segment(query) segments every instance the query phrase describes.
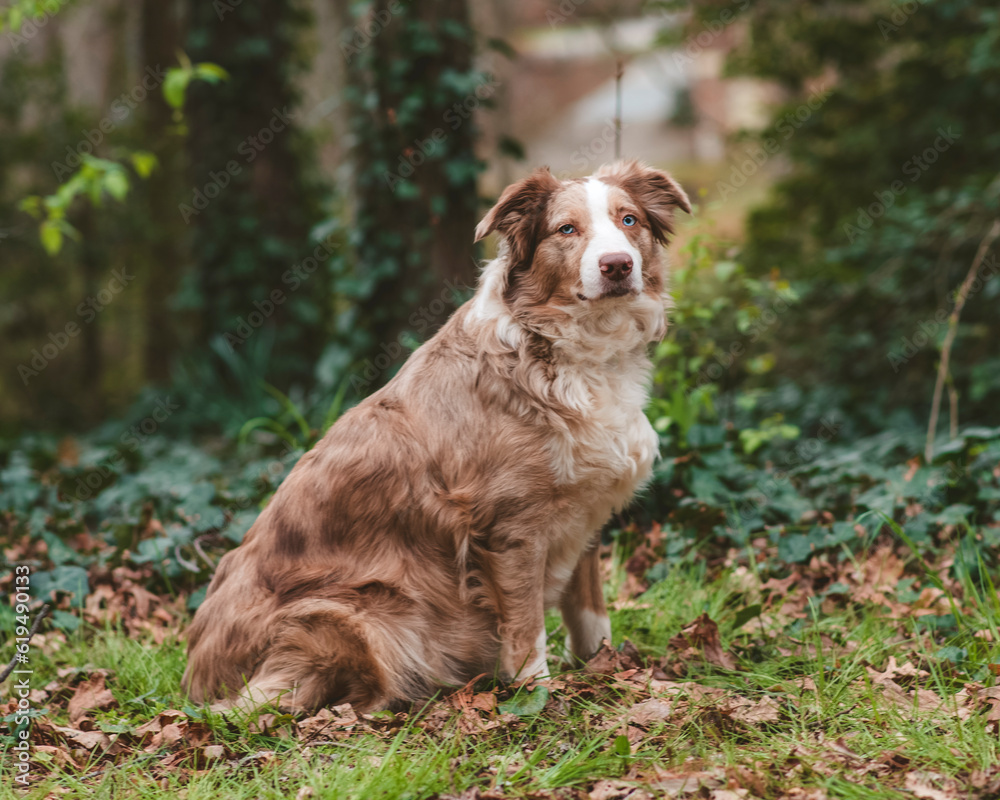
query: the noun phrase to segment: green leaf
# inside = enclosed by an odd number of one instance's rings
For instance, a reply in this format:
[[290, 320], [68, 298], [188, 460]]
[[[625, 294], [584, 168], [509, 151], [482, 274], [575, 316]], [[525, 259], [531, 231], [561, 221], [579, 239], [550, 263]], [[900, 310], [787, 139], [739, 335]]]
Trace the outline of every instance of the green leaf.
[[257, 417], [247, 421], [241, 428], [238, 437], [239, 444], [244, 444], [249, 440], [249, 436], [254, 430], [262, 428], [273, 432], [294, 447], [298, 446], [298, 443], [285, 426], [274, 420], [268, 417]]
[[785, 533], [778, 541], [778, 555], [781, 560], [794, 563], [803, 562], [809, 559], [813, 552], [809, 536], [804, 534], [791, 534]]
[[225, 537], [238, 545], [243, 539], [247, 532], [256, 520], [258, 513], [256, 510], [241, 510], [234, 515], [228, 526], [225, 527], [222, 532]]
[[179, 109], [183, 106], [186, 90], [193, 74], [189, 69], [177, 68], [172, 68], [168, 71], [162, 87], [162, 92], [165, 100], [173, 109]]
[[544, 709], [549, 697], [549, 690], [543, 686], [537, 686], [529, 693], [519, 692], [510, 700], [498, 705], [498, 711], [502, 714], [513, 714], [520, 717], [537, 715]]
[[323, 424], [322, 433], [326, 432], [340, 416], [342, 409], [344, 400], [349, 384], [348, 378], [344, 378], [334, 397], [327, 411]]
[[736, 616], [733, 623], [733, 630], [739, 629], [753, 618], [760, 616], [762, 609], [762, 605], [758, 603], [744, 608], [739, 611]]
[[45, 541], [49, 558], [55, 565], [60, 566], [69, 563], [78, 562], [79, 554], [66, 545], [61, 539], [52, 532], [43, 530], [39, 536]]
[[53, 592], [65, 592], [72, 595], [72, 606], [81, 608], [89, 591], [89, 583], [86, 570], [78, 566], [61, 566], [52, 570], [36, 573], [32, 581], [34, 591], [39, 598], [49, 600]]
[[62, 246], [63, 238], [62, 232], [56, 224], [51, 221], [47, 220], [40, 225], [40, 237], [43, 247], [50, 256], [54, 256], [60, 252]]
[[42, 197], [35, 195], [22, 199], [18, 205], [19, 208], [29, 214], [36, 219], [41, 218], [42, 202]]
[[169, 556], [173, 549], [173, 543], [171, 539], [164, 536], [139, 541], [137, 552], [132, 554], [132, 559], [133, 563], [140, 564], [152, 562], [160, 562]]
[[631, 745], [626, 735], [620, 735], [615, 738], [613, 747], [615, 754], [624, 757], [631, 755]]
[[129, 185], [128, 178], [122, 169], [116, 169], [106, 174], [103, 181], [103, 188], [118, 201], [123, 201], [127, 195], [129, 190]]
[[306, 442], [310, 439], [311, 431], [309, 425], [299, 409], [295, 405], [288, 396], [272, 385], [265, 382], [262, 387], [273, 397], [277, 400], [297, 424], [303, 436], [303, 441]]
[[130, 159], [137, 174], [142, 178], [147, 178], [158, 165], [158, 160], [154, 154], [144, 151], [136, 151], [130, 155]]
[[71, 633], [77, 630], [81, 623], [80, 618], [73, 614], [57, 608], [51, 615], [54, 626], [66, 632]]
[[956, 664], [961, 664], [968, 660], [968, 649], [955, 646], [946, 646], [939, 649], [935, 655], [939, 659], [946, 660]]
[[967, 521], [974, 513], [975, 509], [968, 504], [958, 503], [947, 507], [934, 517], [934, 521], [943, 525], [956, 525]]
[[200, 588], [191, 594], [188, 599], [187, 606], [188, 610], [193, 612], [197, 610], [203, 602], [207, 593], [207, 585]]
[[220, 81], [229, 79], [229, 74], [225, 69], [218, 65], [210, 62], [203, 62], [194, 66], [194, 77], [205, 81], [214, 84]]
[[51, 214], [51, 218], [63, 235], [75, 241], [80, 241], [81, 237], [80, 232], [58, 214]]

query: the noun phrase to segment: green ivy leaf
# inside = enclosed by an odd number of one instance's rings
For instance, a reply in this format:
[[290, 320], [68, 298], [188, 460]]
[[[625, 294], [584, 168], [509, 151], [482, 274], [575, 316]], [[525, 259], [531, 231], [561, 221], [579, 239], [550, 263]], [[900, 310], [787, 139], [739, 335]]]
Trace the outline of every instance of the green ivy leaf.
[[75, 632], [80, 626], [81, 622], [80, 618], [73, 614], [57, 608], [51, 615], [53, 625], [58, 628], [68, 633]]
[[529, 693], [518, 692], [511, 700], [498, 705], [498, 711], [502, 714], [513, 714], [520, 717], [537, 715], [544, 709], [549, 697], [549, 690], [543, 686], [537, 686]]
[[762, 609], [762, 605], [758, 603], [745, 607], [738, 612], [733, 623], [733, 630], [737, 630], [754, 618], [760, 616]]
[[197, 610], [204, 601], [207, 591], [208, 585], [200, 587], [189, 596], [187, 604], [188, 610], [193, 612]]
[[61, 566], [52, 570], [36, 573], [33, 577], [32, 583], [34, 591], [39, 598], [48, 600], [53, 592], [65, 592], [72, 595], [72, 606], [81, 608], [89, 591], [89, 583], [86, 570], [78, 566]]

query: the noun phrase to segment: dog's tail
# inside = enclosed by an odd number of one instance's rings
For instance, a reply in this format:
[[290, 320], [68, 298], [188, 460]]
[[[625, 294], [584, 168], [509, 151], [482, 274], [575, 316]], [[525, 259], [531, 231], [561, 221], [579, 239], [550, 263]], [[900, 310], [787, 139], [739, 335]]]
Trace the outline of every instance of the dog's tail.
[[350, 703], [360, 710], [379, 709], [390, 703], [389, 681], [373, 652], [366, 626], [350, 608], [330, 601], [316, 600], [299, 602], [271, 621], [272, 629], [266, 655], [233, 702], [242, 706], [258, 706], [265, 702], [296, 710], [314, 710], [323, 706]]
[[[241, 630], [241, 623], [216, 624], [199, 639], [200, 631], [193, 629], [188, 665], [183, 684], [195, 702], [222, 698], [213, 707], [219, 709], [238, 707], [248, 710], [267, 704], [298, 711], [311, 711], [327, 705], [349, 703], [362, 712], [386, 708], [406, 698], [418, 697], [432, 690], [434, 684], [422, 654], [423, 642], [405, 618], [393, 620], [329, 599], [308, 599], [289, 604], [276, 614], [264, 615], [260, 626]], [[250, 641], [260, 642], [259, 650], [247, 651]]]

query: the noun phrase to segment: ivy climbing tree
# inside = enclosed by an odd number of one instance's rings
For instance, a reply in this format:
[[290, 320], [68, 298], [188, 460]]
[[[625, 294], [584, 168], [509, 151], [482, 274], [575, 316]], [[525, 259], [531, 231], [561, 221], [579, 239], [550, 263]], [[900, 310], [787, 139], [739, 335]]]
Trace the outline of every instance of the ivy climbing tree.
[[[758, 0], [740, 12], [747, 32], [729, 58], [729, 72], [770, 80], [784, 88], [787, 100], [759, 137], [790, 165], [768, 198], [748, 219], [746, 263], [758, 275], [777, 269], [804, 293], [794, 312], [785, 315], [779, 366], [794, 379], [836, 386], [843, 402], [874, 408], [910, 409], [921, 422], [927, 420], [938, 362], [956, 294], [1000, 212], [1000, 143], [995, 110], [1000, 97], [1000, 17], [995, 6], [971, 0], [890, 3], [886, 0], [850, 0], [816, 5], [790, 0]], [[1000, 331], [995, 307], [1000, 294], [995, 252], [985, 254], [959, 329], [951, 365], [953, 399], [962, 401], [961, 421], [994, 419], [999, 396], [994, 378], [1000, 365], [995, 344]], [[734, 14], [729, 0], [699, 2], [690, 34], [694, 36]], [[872, 416], [873, 428], [881, 427], [885, 419]]]
[[348, 62], [351, 127], [354, 137], [356, 212], [353, 237], [356, 265], [353, 275], [341, 285], [357, 306], [357, 318], [367, 327], [355, 337], [356, 354], [367, 360], [359, 391], [382, 382], [391, 374], [384, 364], [402, 360], [409, 334], [421, 341], [444, 322], [466, 287], [473, 287], [476, 275], [472, 237], [478, 211], [476, 183], [483, 164], [474, 151], [476, 109], [490, 104], [497, 88], [491, 77], [473, 68], [474, 38], [466, 0], [444, 0], [432, 3], [403, 3], [398, 0], [381, 0], [364, 5], [344, 34], [340, 48]]
[[193, 269], [186, 273], [177, 304], [191, 311], [196, 322], [191, 333], [196, 343], [224, 342], [226, 347], [241, 354], [264, 327], [282, 355], [267, 368], [267, 378], [279, 384], [308, 379], [325, 341], [331, 282], [325, 269], [314, 269], [304, 281], [295, 282], [290, 272], [315, 249], [308, 234], [321, 216], [322, 187], [315, 177], [314, 153], [300, 123], [310, 109], [303, 109], [293, 80], [306, 65], [298, 43], [310, 20], [300, 4], [289, 0], [264, 0], [252, 3], [208, 3], [189, 2], [188, 52], [195, 61], [210, 57], [234, 76], [219, 91], [207, 92], [194, 85], [189, 91], [188, 185], [175, 212], [190, 226]]

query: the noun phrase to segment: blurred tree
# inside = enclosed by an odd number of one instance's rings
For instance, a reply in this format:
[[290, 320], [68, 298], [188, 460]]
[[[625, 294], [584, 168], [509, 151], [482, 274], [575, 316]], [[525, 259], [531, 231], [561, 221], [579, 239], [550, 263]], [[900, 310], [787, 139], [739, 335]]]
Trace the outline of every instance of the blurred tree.
[[[74, 103], [67, 89], [65, 51], [59, 37], [41, 34], [26, 40], [13, 30], [7, 33], [15, 48], [0, 70], [0, 255], [0, 337], [5, 345], [0, 350], [0, 416], [15, 427], [23, 419], [45, 420], [54, 425], [87, 423], [96, 419], [105, 411], [105, 385], [118, 383], [118, 372], [109, 379], [100, 345], [106, 330], [117, 327], [113, 314], [93, 315], [81, 306], [101, 288], [100, 276], [110, 270], [113, 235], [107, 236], [120, 220], [103, 220], [81, 207], [75, 210], [75, 224], [91, 236], [89, 243], [52, 259], [46, 254], [33, 221], [20, 209], [21, 200], [33, 193], [47, 194], [81, 163], [81, 154], [96, 149], [88, 137], [105, 138], [97, 128], [100, 114]], [[123, 75], [119, 71], [98, 88], [111, 97], [123, 87]], [[110, 30], [117, 33], [123, 17], [111, 13], [106, 21]]]
[[[168, 381], [177, 345], [176, 322], [170, 306], [186, 256], [183, 247], [184, 226], [177, 210], [177, 203], [182, 191], [184, 167], [182, 142], [179, 136], [171, 134], [173, 111], [160, 91], [152, 93], [142, 107], [143, 140], [158, 157], [159, 169], [151, 175], [147, 184], [138, 190], [152, 222], [147, 239], [148, 249], [142, 262], [145, 310], [144, 374], [147, 381], [161, 383]], [[152, 66], [174, 64], [182, 44], [183, 3], [143, 0], [140, 35], [141, 63]]]
[[270, 365], [268, 378], [280, 384], [308, 379], [326, 338], [330, 285], [328, 271], [314, 269], [307, 281], [291, 281], [291, 272], [316, 247], [308, 241], [310, 229], [321, 218], [321, 188], [315, 176], [312, 147], [299, 125], [304, 112], [293, 79], [305, 65], [297, 42], [310, 19], [294, 0], [263, 0], [253, 3], [190, 1], [188, 49], [193, 61], [210, 60], [225, 68], [232, 77], [224, 85], [207, 90], [194, 84], [189, 91], [188, 181], [174, 213], [190, 226], [193, 269], [187, 272], [174, 307], [195, 311], [198, 321], [188, 340], [200, 346], [220, 336], [237, 351], [265, 325], [273, 331], [281, 358]]
[[[846, 385], [858, 406], [910, 407], [926, 420], [940, 343], [945, 333], [944, 317], [986, 231], [1000, 212], [1000, 133], [995, 110], [1000, 102], [1000, 10], [977, 0], [925, 0], [907, 3], [861, 0], [816, 4], [788, 0], [759, 0], [740, 13], [748, 25], [740, 45], [729, 57], [729, 71], [775, 81], [786, 90], [788, 100], [757, 139], [772, 144], [790, 163], [790, 172], [777, 184], [769, 201], [749, 216], [746, 264], [759, 275], [776, 268], [804, 288], [802, 301], [784, 321], [783, 370], [801, 380]], [[965, 419], [991, 411], [999, 401], [996, 298], [1000, 297], [1000, 278], [982, 280], [965, 310], [953, 360], [953, 379], [967, 402]], [[710, 31], [734, 5], [728, 0], [700, 0], [693, 26]]]
[[[475, 154], [475, 110], [491, 103], [497, 87], [492, 78], [473, 69], [474, 36], [466, 0], [413, 4], [394, 0], [379, 0], [361, 7], [339, 45], [349, 65], [352, 130], [355, 138], [356, 219], [353, 234], [357, 271], [341, 286], [358, 305], [357, 319], [365, 323], [366, 331], [356, 338], [359, 355], [400, 360], [405, 353], [398, 341], [408, 331], [421, 340], [438, 328], [461, 299], [454, 288], [473, 287], [476, 275], [472, 237], [478, 214], [476, 180], [484, 165]], [[373, 382], [382, 382], [390, 375], [383, 369]]]

